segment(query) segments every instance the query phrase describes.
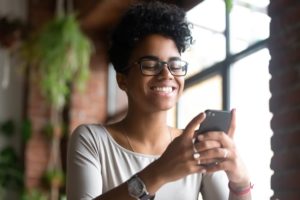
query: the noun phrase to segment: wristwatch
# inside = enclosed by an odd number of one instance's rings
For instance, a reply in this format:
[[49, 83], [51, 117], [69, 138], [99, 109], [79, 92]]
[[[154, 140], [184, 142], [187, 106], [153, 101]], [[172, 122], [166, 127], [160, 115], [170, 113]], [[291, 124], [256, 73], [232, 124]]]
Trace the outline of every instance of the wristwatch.
[[129, 195], [133, 197], [138, 200], [153, 200], [155, 196], [150, 195], [146, 188], [146, 187], [143, 181], [135, 174], [135, 175], [130, 178], [127, 182]]

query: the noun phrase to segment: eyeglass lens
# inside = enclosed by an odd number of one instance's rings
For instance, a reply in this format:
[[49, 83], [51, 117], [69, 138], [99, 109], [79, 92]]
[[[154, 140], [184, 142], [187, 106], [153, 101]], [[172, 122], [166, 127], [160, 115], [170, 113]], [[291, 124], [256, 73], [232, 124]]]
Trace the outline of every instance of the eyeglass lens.
[[143, 74], [148, 75], [155, 75], [159, 74], [164, 67], [165, 64], [167, 64], [167, 66], [172, 75], [179, 76], [183, 76], [186, 74], [187, 68], [187, 64], [185, 61], [179, 60], [172, 60], [168, 62], [165, 62], [157, 60], [145, 59], [146, 60], [142, 60], [139, 62]]

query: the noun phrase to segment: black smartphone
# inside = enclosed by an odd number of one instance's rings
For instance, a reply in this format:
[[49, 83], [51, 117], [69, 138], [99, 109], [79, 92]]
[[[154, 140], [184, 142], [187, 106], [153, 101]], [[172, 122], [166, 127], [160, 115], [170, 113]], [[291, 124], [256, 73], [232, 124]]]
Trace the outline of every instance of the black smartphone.
[[[231, 121], [231, 113], [230, 111], [216, 110], [206, 110], [205, 113], [206, 113], [206, 117], [204, 121], [201, 124], [198, 130], [197, 129], [197, 134], [202, 134], [209, 131], [221, 131], [227, 133], [229, 129]], [[217, 163], [221, 161], [222, 160], [217, 159], [210, 163], [201, 164], [199, 165], [208, 168], [213, 166]]]
[[204, 121], [201, 124], [197, 132], [199, 134], [201, 134], [210, 131], [222, 131], [226, 133], [228, 132], [230, 126], [231, 120], [231, 113], [230, 111], [216, 110], [205, 110], [206, 117]]

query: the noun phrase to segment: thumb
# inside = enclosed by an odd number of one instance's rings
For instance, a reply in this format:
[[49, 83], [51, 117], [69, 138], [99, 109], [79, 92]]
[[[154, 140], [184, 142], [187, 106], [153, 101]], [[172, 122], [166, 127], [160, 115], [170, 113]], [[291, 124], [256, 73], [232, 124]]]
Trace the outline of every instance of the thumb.
[[236, 126], [236, 109], [232, 109], [231, 112], [231, 121], [230, 126], [228, 131], [228, 135], [232, 138], [234, 137]]
[[183, 136], [190, 137], [192, 138], [193, 137], [195, 133], [195, 129], [199, 127], [199, 123], [200, 124], [204, 121], [205, 117], [205, 113], [201, 112], [201, 113], [197, 115], [197, 116], [192, 119], [186, 127], [183, 133]]

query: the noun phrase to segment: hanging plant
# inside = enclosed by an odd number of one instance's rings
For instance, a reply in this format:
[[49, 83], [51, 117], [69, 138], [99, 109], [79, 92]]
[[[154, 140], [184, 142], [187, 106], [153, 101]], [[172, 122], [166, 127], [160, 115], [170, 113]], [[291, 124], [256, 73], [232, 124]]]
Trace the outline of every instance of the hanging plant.
[[89, 76], [89, 63], [92, 50], [92, 46], [90, 42], [82, 33], [74, 14], [69, 14], [61, 17], [57, 17], [48, 23], [37, 36], [24, 45], [23, 53], [35, 71], [38, 79], [40, 80], [41, 88], [43, 94], [51, 105], [56, 109], [60, 110], [65, 105], [67, 97], [70, 93], [70, 84], [74, 83], [76, 87], [82, 90]]
[[[39, 85], [42, 93], [49, 104], [51, 111], [48, 127], [45, 132], [51, 137], [50, 142], [50, 153], [46, 173], [50, 189], [49, 200], [58, 200], [60, 195], [60, 189], [64, 184], [63, 172], [61, 164], [60, 149], [60, 142], [64, 128], [63, 126], [62, 111], [68, 100], [73, 86], [83, 91], [89, 76], [89, 63], [92, 51], [92, 45], [86, 36], [81, 32], [80, 27], [75, 15], [72, 12], [72, 0], [57, 0], [57, 16], [49, 22], [34, 36], [24, 44], [22, 50], [24, 57], [28, 62], [33, 76]], [[68, 9], [68, 13], [65, 14], [64, 1], [67, 1]]]

